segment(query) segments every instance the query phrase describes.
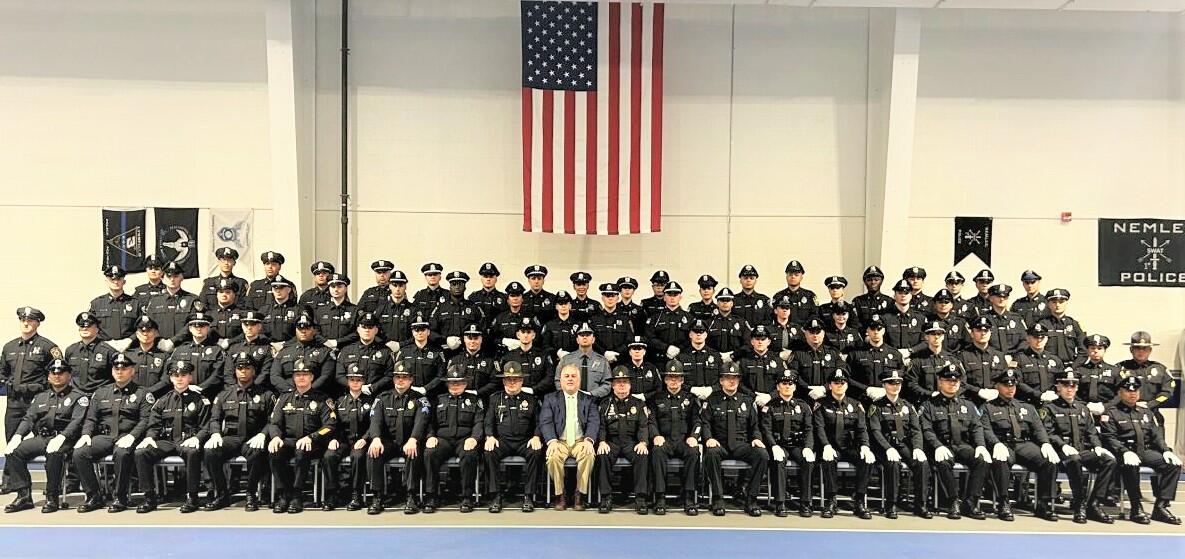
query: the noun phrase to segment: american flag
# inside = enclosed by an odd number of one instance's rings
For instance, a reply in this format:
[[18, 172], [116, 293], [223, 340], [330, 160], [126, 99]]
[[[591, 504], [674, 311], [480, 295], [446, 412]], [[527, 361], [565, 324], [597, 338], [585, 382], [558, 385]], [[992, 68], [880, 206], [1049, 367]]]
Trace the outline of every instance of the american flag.
[[661, 231], [663, 55], [664, 4], [658, 3], [523, 1], [521, 5], [522, 39], [523, 230], [530, 232], [602, 235], [632, 234]]

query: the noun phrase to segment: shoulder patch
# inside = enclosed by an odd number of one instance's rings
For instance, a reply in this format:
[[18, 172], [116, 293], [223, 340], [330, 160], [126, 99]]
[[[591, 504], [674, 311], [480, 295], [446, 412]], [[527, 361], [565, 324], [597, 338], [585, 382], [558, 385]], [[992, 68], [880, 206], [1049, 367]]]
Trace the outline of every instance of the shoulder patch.
[[156, 399], [151, 392], [147, 392], [144, 397], [145, 401], [149, 403], [150, 404], [155, 403]]
[[88, 407], [89, 405], [89, 397], [85, 396], [80, 396], [82, 397], [79, 397], [76, 403], [79, 406], [84, 407]]

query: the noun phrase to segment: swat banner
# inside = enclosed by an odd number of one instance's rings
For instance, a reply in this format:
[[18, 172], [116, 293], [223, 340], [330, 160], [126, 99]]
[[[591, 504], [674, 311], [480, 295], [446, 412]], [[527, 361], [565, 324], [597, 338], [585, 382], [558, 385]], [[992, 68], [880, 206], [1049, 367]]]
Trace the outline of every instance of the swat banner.
[[955, 217], [954, 264], [958, 265], [969, 255], [974, 254], [986, 265], [990, 267], [991, 263], [992, 217]]
[[1185, 220], [1173, 220], [1137, 218], [1133, 219], [1100, 219], [1098, 245], [1098, 285], [1107, 286], [1185, 287]]
[[199, 278], [197, 229], [198, 223], [198, 208], [155, 208], [156, 254], [163, 264], [174, 262], [181, 266], [185, 278]]
[[146, 211], [142, 209], [138, 210], [102, 210], [103, 262], [104, 268], [117, 264], [128, 273], [137, 273], [146, 271], [145, 239], [146, 235]]

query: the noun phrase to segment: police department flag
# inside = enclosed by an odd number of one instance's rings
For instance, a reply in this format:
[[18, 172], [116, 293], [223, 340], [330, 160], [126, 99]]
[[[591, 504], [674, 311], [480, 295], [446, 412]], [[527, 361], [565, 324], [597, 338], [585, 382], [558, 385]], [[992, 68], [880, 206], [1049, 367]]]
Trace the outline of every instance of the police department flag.
[[197, 236], [198, 208], [154, 208], [156, 236], [156, 254], [162, 263], [176, 262], [182, 269], [184, 278], [199, 278], [198, 261], [198, 243]]
[[656, 3], [522, 1], [521, 5], [522, 77], [523, 227], [528, 232], [614, 235], [661, 231], [663, 57], [664, 4]]
[[103, 248], [103, 267], [118, 265], [129, 273], [145, 272], [146, 268], [145, 240], [146, 236], [146, 211], [142, 209], [136, 210], [114, 210], [102, 209]]
[[[253, 212], [249, 209], [212, 209], [208, 210], [211, 222], [211, 247], [212, 251], [225, 247], [233, 248], [239, 253], [240, 257], [235, 269], [237, 275], [245, 277], [254, 277], [254, 259], [250, 255], [254, 252], [252, 248], [252, 232]], [[207, 276], [214, 276], [218, 271], [217, 259], [211, 259], [212, 265]]]

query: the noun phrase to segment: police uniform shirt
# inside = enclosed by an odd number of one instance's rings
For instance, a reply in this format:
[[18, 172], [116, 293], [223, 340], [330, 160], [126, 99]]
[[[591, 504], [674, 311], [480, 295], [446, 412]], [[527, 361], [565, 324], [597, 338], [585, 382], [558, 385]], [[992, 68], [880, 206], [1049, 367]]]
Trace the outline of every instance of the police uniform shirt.
[[556, 316], [554, 308], [555, 304], [555, 295], [544, 289], [536, 291], [528, 289], [523, 295], [522, 312], [526, 315], [536, 319], [541, 324], [548, 322]]
[[155, 344], [147, 350], [143, 349], [139, 343], [133, 343], [124, 353], [134, 364], [135, 372], [132, 380], [155, 396], [163, 395], [164, 391], [170, 388], [171, 384], [165, 372], [169, 354], [159, 349]]
[[645, 335], [649, 353], [653, 355], [665, 354], [669, 346], [673, 345], [679, 348], [689, 348], [689, 334], [692, 323], [691, 315], [681, 308], [670, 309], [664, 308], [658, 311], [646, 322]]
[[447, 300], [438, 304], [430, 317], [430, 331], [444, 338], [455, 336], [460, 337], [465, 329], [471, 325], [477, 325], [479, 329], [484, 329], [486, 319], [481, 309], [471, 301], [449, 297]]
[[417, 312], [421, 313], [426, 317], [430, 316], [435, 310], [436, 306], [446, 301], [450, 296], [449, 291], [438, 284], [435, 288], [426, 287], [415, 292], [412, 298], [412, 302], [415, 306]]
[[[905, 376], [905, 394], [916, 403], [922, 402], [929, 398], [933, 392], [937, 390], [937, 381], [939, 372], [954, 365], [962, 372], [963, 366], [958, 357], [941, 348], [939, 353], [934, 353], [928, 348], [913, 355]], [[965, 378], [965, 374], [960, 376]]]
[[236, 365], [233, 357], [242, 352], [246, 352], [254, 359], [257, 364], [254, 384], [266, 384], [273, 359], [271, 344], [272, 340], [262, 335], [250, 341], [241, 337], [234, 343], [230, 344], [223, 355], [228, 357], [224, 358], [224, 378], [227, 385], [236, 383], [235, 374]]
[[54, 359], [62, 358], [63, 354], [56, 344], [39, 334], [35, 334], [27, 340], [19, 337], [6, 343], [3, 348], [3, 360], [0, 364], [0, 378], [8, 389], [10, 406], [14, 399], [29, 399], [47, 387], [47, 365]]
[[492, 318], [497, 316], [509, 309], [506, 293], [494, 288], [486, 290], [484, 287], [468, 295], [468, 300], [477, 305], [482, 311], [484, 316]]
[[133, 298], [135, 298], [138, 304], [138, 307], [142, 308], [147, 305], [151, 298], [167, 291], [166, 284], [162, 281], [157, 283], [145, 283], [136, 287], [132, 293]]
[[1151, 360], [1139, 364], [1133, 359], [1129, 359], [1116, 364], [1120, 369], [1120, 380], [1129, 376], [1136, 376], [1142, 380], [1139, 400], [1147, 403], [1148, 409], [1154, 410], [1162, 405], [1170, 399], [1175, 390], [1176, 382], [1163, 364], [1159, 362]]
[[246, 279], [231, 274], [226, 276], [218, 275], [210, 277], [204, 279], [199, 298], [208, 308], [214, 308], [217, 304], [217, 296], [218, 286], [222, 279], [228, 279], [237, 287], [236, 292], [238, 297], [243, 297], [247, 292], [249, 285]]
[[926, 318], [911, 307], [902, 313], [894, 304], [881, 317], [885, 327], [884, 338], [885, 342], [892, 347], [908, 349], [913, 348], [923, 343], [923, 326]]
[[[742, 289], [734, 294], [734, 305], [731, 314], [749, 324], [761, 324], [772, 320], [773, 314], [770, 297], [755, 291], [746, 292]], [[812, 306], [814, 301], [814, 294], [803, 288], [804, 295], [808, 294]]]
[[635, 332], [643, 332], [648, 315], [640, 305], [631, 301], [623, 301], [619, 305], [630, 318], [631, 323]]
[[620, 398], [612, 393], [599, 404], [601, 427], [598, 432], [598, 442], [606, 442], [623, 447], [633, 447], [639, 442], [649, 442], [648, 426], [649, 420], [648, 411], [643, 402], [630, 396]]
[[533, 395], [520, 392], [512, 396], [503, 390], [490, 395], [488, 411], [485, 415], [484, 431], [486, 435], [509, 441], [520, 442], [539, 435], [538, 420], [540, 410], [537, 398]]
[[718, 309], [714, 300], [704, 301], [700, 300], [692, 303], [688, 305], [688, 312], [693, 318], [703, 320], [706, 324], [718, 313]]
[[[830, 301], [816, 307], [816, 316], [825, 324], [830, 326], [833, 322], [833, 318], [836, 307], [838, 306], [836, 301]], [[838, 303], [842, 303], [848, 310], [848, 325], [860, 329], [860, 320], [852, 303], [845, 301], [841, 299]]]
[[1017, 397], [1025, 401], [1037, 404], [1041, 393], [1053, 389], [1055, 374], [1066, 370], [1066, 365], [1055, 355], [1047, 351], [1038, 353], [1029, 347], [1013, 356], [1016, 363], [1016, 367], [1021, 373], [1021, 382], [1017, 387]]
[[336, 303], [331, 300], [321, 305], [315, 309], [315, 321], [320, 329], [320, 335], [329, 340], [335, 340], [340, 348], [358, 341], [357, 324], [359, 316], [358, 307], [346, 299], [340, 303]]
[[325, 288], [314, 286], [302, 293], [299, 297], [298, 304], [311, 308], [315, 308], [328, 302], [332, 299], [327, 285]]
[[1005, 399], [1001, 397], [984, 404], [981, 413], [985, 425], [984, 434], [986, 446], [991, 447], [1000, 442], [1012, 447], [1021, 442], [1032, 442], [1040, 445], [1049, 442], [1043, 423], [1036, 409], [1033, 405], [1014, 399]]
[[665, 308], [665, 301], [663, 296], [655, 295], [644, 299], [641, 301], [640, 306], [642, 313], [647, 321], [660, 311]]
[[1156, 426], [1155, 419], [1149, 410], [1138, 406], [1129, 406], [1119, 401], [1110, 404], [1099, 418], [1101, 429], [1101, 438], [1104, 444], [1118, 459], [1122, 459], [1122, 453], [1129, 451], [1139, 454], [1150, 451], [1161, 453], [1172, 450], [1166, 443], [1160, 431]]
[[179, 443], [191, 437], [197, 437], [200, 442], [204, 442], [210, 434], [206, 430], [210, 414], [210, 400], [195, 391], [186, 389], [183, 393], [172, 390], [156, 400], [151, 409], [147, 434], [155, 439], [167, 440]]
[[1012, 354], [1024, 348], [1027, 325], [1022, 316], [1013, 312], [996, 313], [994, 310], [987, 315], [993, 324], [993, 332], [989, 342], [991, 346], [1007, 354]]
[[989, 297], [985, 295], [977, 294], [969, 299], [968, 300], [975, 315], [976, 316], [985, 316], [994, 311]]
[[853, 298], [852, 305], [855, 309], [860, 324], [867, 324], [874, 315], [883, 315], [894, 306], [894, 300], [889, 296], [878, 291], [864, 293]]
[[273, 298], [259, 311], [263, 316], [263, 323], [262, 333], [272, 340], [278, 342], [285, 342], [293, 338], [295, 334], [295, 322], [301, 311], [296, 301], [291, 296], [282, 303], [278, 302]]
[[446, 371], [454, 365], [464, 366], [467, 389], [476, 391], [479, 397], [484, 399], [500, 389], [502, 384], [497, 377], [500, 372], [500, 364], [498, 360], [478, 353], [471, 353], [466, 351], [452, 357], [449, 361]]
[[853, 347], [862, 342], [863, 336], [859, 330], [850, 323], [846, 324], [842, 330], [837, 328], [833, 321], [828, 321], [824, 336], [824, 345], [831, 347], [843, 354], [847, 354]]
[[69, 346], [64, 355], [65, 360], [69, 363], [73, 372], [72, 384], [87, 394], [91, 394], [100, 387], [113, 381], [111, 373], [111, 360], [117, 355], [116, 351], [107, 344], [96, 338], [87, 343], [80, 341]]
[[961, 295], [957, 295], [953, 300], [952, 313], [962, 318], [967, 319], [977, 316], [977, 311], [972, 302]]
[[707, 344], [716, 350], [722, 353], [732, 352], [748, 348], [751, 329], [750, 324], [734, 312], [727, 315], [719, 313], [708, 323]]
[[166, 290], [150, 298], [144, 308], [143, 313], [153, 319], [158, 326], [158, 334], [161, 338], [170, 339], [180, 334], [187, 333], [187, 324], [186, 320], [189, 313], [193, 311], [193, 304], [199, 300], [197, 296], [183, 289], [179, 289], [177, 293], [171, 294]]
[[680, 362], [685, 373], [686, 385], [690, 387], [708, 386], [714, 389], [718, 388], [720, 372], [725, 366], [719, 353], [709, 347], [705, 344], [702, 348], [689, 347], [678, 354], [674, 359]]
[[363, 376], [363, 385], [371, 385], [371, 393], [376, 394], [390, 388], [392, 381], [390, 373], [394, 367], [394, 362], [390, 349], [375, 340], [368, 344], [359, 341], [339, 349], [335, 367], [335, 376], [339, 385], [347, 387], [347, 373], [356, 365]]
[[226, 436], [240, 437], [244, 440], [264, 431], [276, 402], [275, 394], [263, 386], [253, 384], [243, 387], [236, 383], [229, 386], [216, 396], [211, 407], [210, 419], [206, 431], [211, 434], [216, 433]]
[[[803, 287], [793, 290], [788, 287], [773, 294], [772, 301], [778, 301], [787, 296], [792, 306], [790, 320], [796, 324], [801, 325], [811, 318], [817, 316], [817, 298], [815, 293], [811, 290]], [[743, 292], [736, 295], [739, 300]]]
[[308, 436], [315, 445], [330, 440], [338, 426], [337, 416], [333, 409], [333, 401], [320, 391], [312, 389], [304, 393], [293, 390], [281, 394], [277, 400], [266, 429], [269, 438], [278, 437], [285, 439], [298, 439]]
[[348, 447], [360, 439], [365, 438], [370, 429], [371, 413], [374, 400], [373, 396], [360, 393], [356, 398], [348, 392], [334, 401], [333, 408], [337, 415], [337, 421], [338, 429], [334, 435], [344, 446]]
[[619, 305], [611, 313], [602, 309], [591, 318], [589, 322], [595, 334], [593, 350], [603, 354], [607, 351], [613, 351], [618, 353], [623, 357], [628, 355], [628, 345], [634, 335], [632, 324], [626, 312]]
[[671, 393], [665, 386], [647, 400], [646, 404], [649, 408], [652, 421], [652, 438], [656, 436], [662, 436], [672, 441], [685, 441], [689, 436], [698, 440], [701, 431], [700, 422], [700, 406], [696, 398], [685, 388], [681, 388], [679, 392]]
[[[29, 434], [45, 438], [50, 438], [61, 434], [69, 444], [80, 436], [83, 424], [89, 405], [89, 396], [76, 388], [68, 385], [60, 391], [48, 389], [36, 395], [33, 399], [24, 417], [13, 435], [23, 437]], [[62, 448], [70, 448], [64, 444]]]
[[109, 293], [98, 296], [90, 302], [88, 312], [97, 318], [101, 339], [123, 339], [132, 337], [135, 332], [135, 324], [141, 310], [136, 298], [122, 291], [119, 295], [114, 297]]
[[143, 437], [148, 427], [151, 408], [156, 398], [135, 382], [130, 382], [121, 388], [113, 383], [99, 388], [91, 397], [87, 415], [81, 435], [94, 436], [107, 435], [117, 440], [124, 435], [130, 434], [136, 439]]
[[833, 348], [821, 345], [818, 349], [813, 349], [808, 345], [804, 344], [793, 350], [788, 366], [797, 372], [799, 380], [799, 386], [817, 386], [824, 385], [827, 375], [836, 368], [848, 370], [847, 365], [838, 351]]
[[507, 362], [516, 361], [521, 365], [524, 377], [524, 387], [530, 387], [536, 397], [540, 398], [548, 392], [554, 390], [555, 359], [540, 346], [533, 343], [529, 350], [517, 349], [508, 351], [499, 359], [500, 366], [504, 369]]
[[414, 343], [410, 343], [401, 347], [400, 351], [394, 358], [395, 362], [407, 361], [408, 365], [408, 370], [413, 376], [413, 386], [425, 388], [429, 394], [433, 393], [437, 386], [441, 384], [441, 378], [445, 371], [446, 362], [443, 353], [439, 350], [426, 345], [422, 347]]
[[935, 315], [934, 303], [933, 298], [920, 291], [913, 293], [909, 304], [910, 308], [923, 317], [929, 317]]
[[918, 408], [903, 398], [892, 401], [887, 397], [870, 404], [868, 411], [868, 426], [871, 439], [877, 443], [877, 447], [884, 452], [893, 447], [904, 457], [909, 456], [912, 450], [922, 449], [924, 444]]
[[600, 303], [588, 297], [583, 298], [577, 297], [573, 297], [571, 304], [571, 314], [577, 321], [582, 322], [590, 320], [595, 315], [600, 313], [602, 307]]
[[949, 398], [941, 393], [926, 400], [920, 407], [922, 433], [925, 443], [931, 450], [944, 445], [953, 451], [955, 445], [965, 445], [973, 447], [985, 446], [983, 427], [978, 408], [962, 397]]
[[787, 400], [778, 395], [774, 395], [768, 404], [760, 409], [760, 415], [763, 437], [767, 445], [778, 445], [786, 449], [790, 448], [811, 449], [815, 448], [814, 415], [811, 405], [802, 400], [794, 398]]
[[989, 345], [982, 349], [973, 344], [969, 344], [956, 354], [962, 364], [966, 374], [962, 382], [966, 394], [974, 401], [980, 401], [976, 393], [982, 389], [993, 388], [996, 375], [1002, 373], [1008, 369], [1007, 357], [997, 349]]
[[957, 315], [952, 312], [946, 318], [936, 317], [945, 330], [944, 341], [944, 345], [947, 350], [952, 352], [956, 352], [966, 345], [971, 344], [970, 331], [969, 323], [962, 317]]
[[1046, 402], [1039, 411], [1051, 443], [1060, 450], [1062, 446], [1070, 445], [1081, 452], [1092, 450], [1101, 447], [1101, 440], [1093, 416], [1084, 403], [1076, 399], [1070, 403], [1060, 397], [1050, 402]]
[[249, 283], [246, 295], [240, 293], [240, 297], [235, 301], [239, 302], [248, 309], [260, 311], [274, 300], [271, 291], [273, 277], [264, 277], [253, 281]]
[[770, 323], [766, 324], [766, 327], [769, 332], [770, 342], [769, 350], [778, 354], [783, 350], [789, 350], [803, 343], [802, 333], [798, 325], [789, 320], [784, 324], [778, 322], [776, 318]]
[[814, 409], [814, 418], [815, 436], [819, 445], [830, 445], [837, 450], [846, 449], [854, 450], [869, 445], [866, 417], [866, 412], [861, 403], [851, 398], [839, 400], [828, 394], [816, 402]]
[[736, 360], [741, 372], [742, 385], [748, 390], [759, 393], [772, 394], [777, 391], [777, 380], [789, 366], [779, 358], [777, 354], [767, 350], [764, 354], [759, 354], [755, 351], [746, 351]]
[[1013, 313], [1020, 315], [1026, 322], [1030, 324], [1039, 319], [1048, 313], [1048, 306], [1046, 298], [1043, 294], [1038, 293], [1031, 296], [1026, 295], [1013, 301], [1009, 310]]
[[191, 341], [178, 346], [174, 350], [166, 364], [166, 370], [171, 369], [173, 363], [180, 361], [187, 361], [194, 366], [192, 383], [199, 386], [203, 392], [208, 390], [215, 394], [221, 389], [225, 379], [225, 355], [221, 347], [208, 338], [199, 343]]
[[536, 341], [546, 347], [550, 353], [554, 353], [558, 350], [569, 352], [575, 351], [577, 347], [575, 328], [579, 325], [570, 314], [568, 319], [555, 318], [544, 325]]
[[1074, 371], [1078, 374], [1081, 380], [1080, 387], [1077, 397], [1089, 403], [1097, 402], [1102, 403], [1110, 402], [1116, 395], [1115, 386], [1120, 379], [1119, 366], [1108, 363], [1104, 360], [1096, 362], [1087, 358], [1079, 360], [1073, 367]]
[[411, 325], [415, 320], [415, 305], [405, 298], [396, 302], [389, 296], [378, 305], [374, 312], [379, 323], [380, 333], [383, 339], [389, 341], [394, 341], [401, 344], [412, 339], [411, 330]]
[[382, 302], [383, 300], [388, 298], [390, 294], [390, 289], [389, 285], [380, 285], [376, 284], [367, 288], [359, 297], [356, 304], [358, 308], [359, 312], [374, 312]]
[[270, 381], [275, 390], [282, 393], [293, 390], [294, 386], [292, 380], [295, 363], [302, 359], [314, 374], [312, 389], [318, 390], [333, 377], [335, 363], [331, 351], [315, 340], [311, 340], [307, 343], [303, 343], [296, 339], [292, 339], [285, 343], [274, 356], [270, 373]]
[[629, 370], [631, 382], [631, 394], [641, 394], [649, 396], [664, 388], [661, 375], [657, 367], [652, 363], [644, 361], [638, 365], [630, 360], [623, 365]]
[[400, 447], [406, 443], [408, 439], [413, 438], [420, 442], [424, 441], [432, 408], [426, 398], [409, 389], [403, 393], [393, 390], [381, 394], [375, 401], [371, 410], [370, 430], [367, 438], [381, 437]]
[[475, 395], [468, 393], [463, 393], [456, 396], [446, 393], [438, 396], [436, 401], [435, 412], [428, 427], [428, 436], [440, 438], [452, 441], [456, 441], [468, 438], [481, 439], [483, 435], [485, 407], [482, 399]]
[[236, 303], [225, 307], [218, 305], [209, 308], [209, 312], [211, 317], [212, 338], [221, 339], [231, 339], [242, 335], [241, 318], [245, 310]]
[[738, 391], [730, 396], [722, 390], [715, 390], [701, 405], [701, 427], [704, 440], [714, 439], [727, 449], [750, 445], [752, 440], [761, 438], [759, 412], [754, 402], [753, 396]]
[[849, 386], [848, 396], [862, 397], [868, 387], [878, 387], [882, 386], [880, 379], [883, 372], [897, 370], [903, 375], [906, 367], [902, 357], [898, 350], [884, 343], [875, 347], [865, 342], [857, 346], [848, 353], [847, 363], [852, 375], [848, 380]]
[[1047, 315], [1037, 320], [1037, 324], [1042, 324], [1047, 330], [1048, 340], [1045, 350], [1057, 356], [1065, 363], [1073, 363], [1078, 357], [1086, 354], [1085, 340], [1087, 335], [1077, 320], [1065, 315], [1058, 317], [1051, 314]]

